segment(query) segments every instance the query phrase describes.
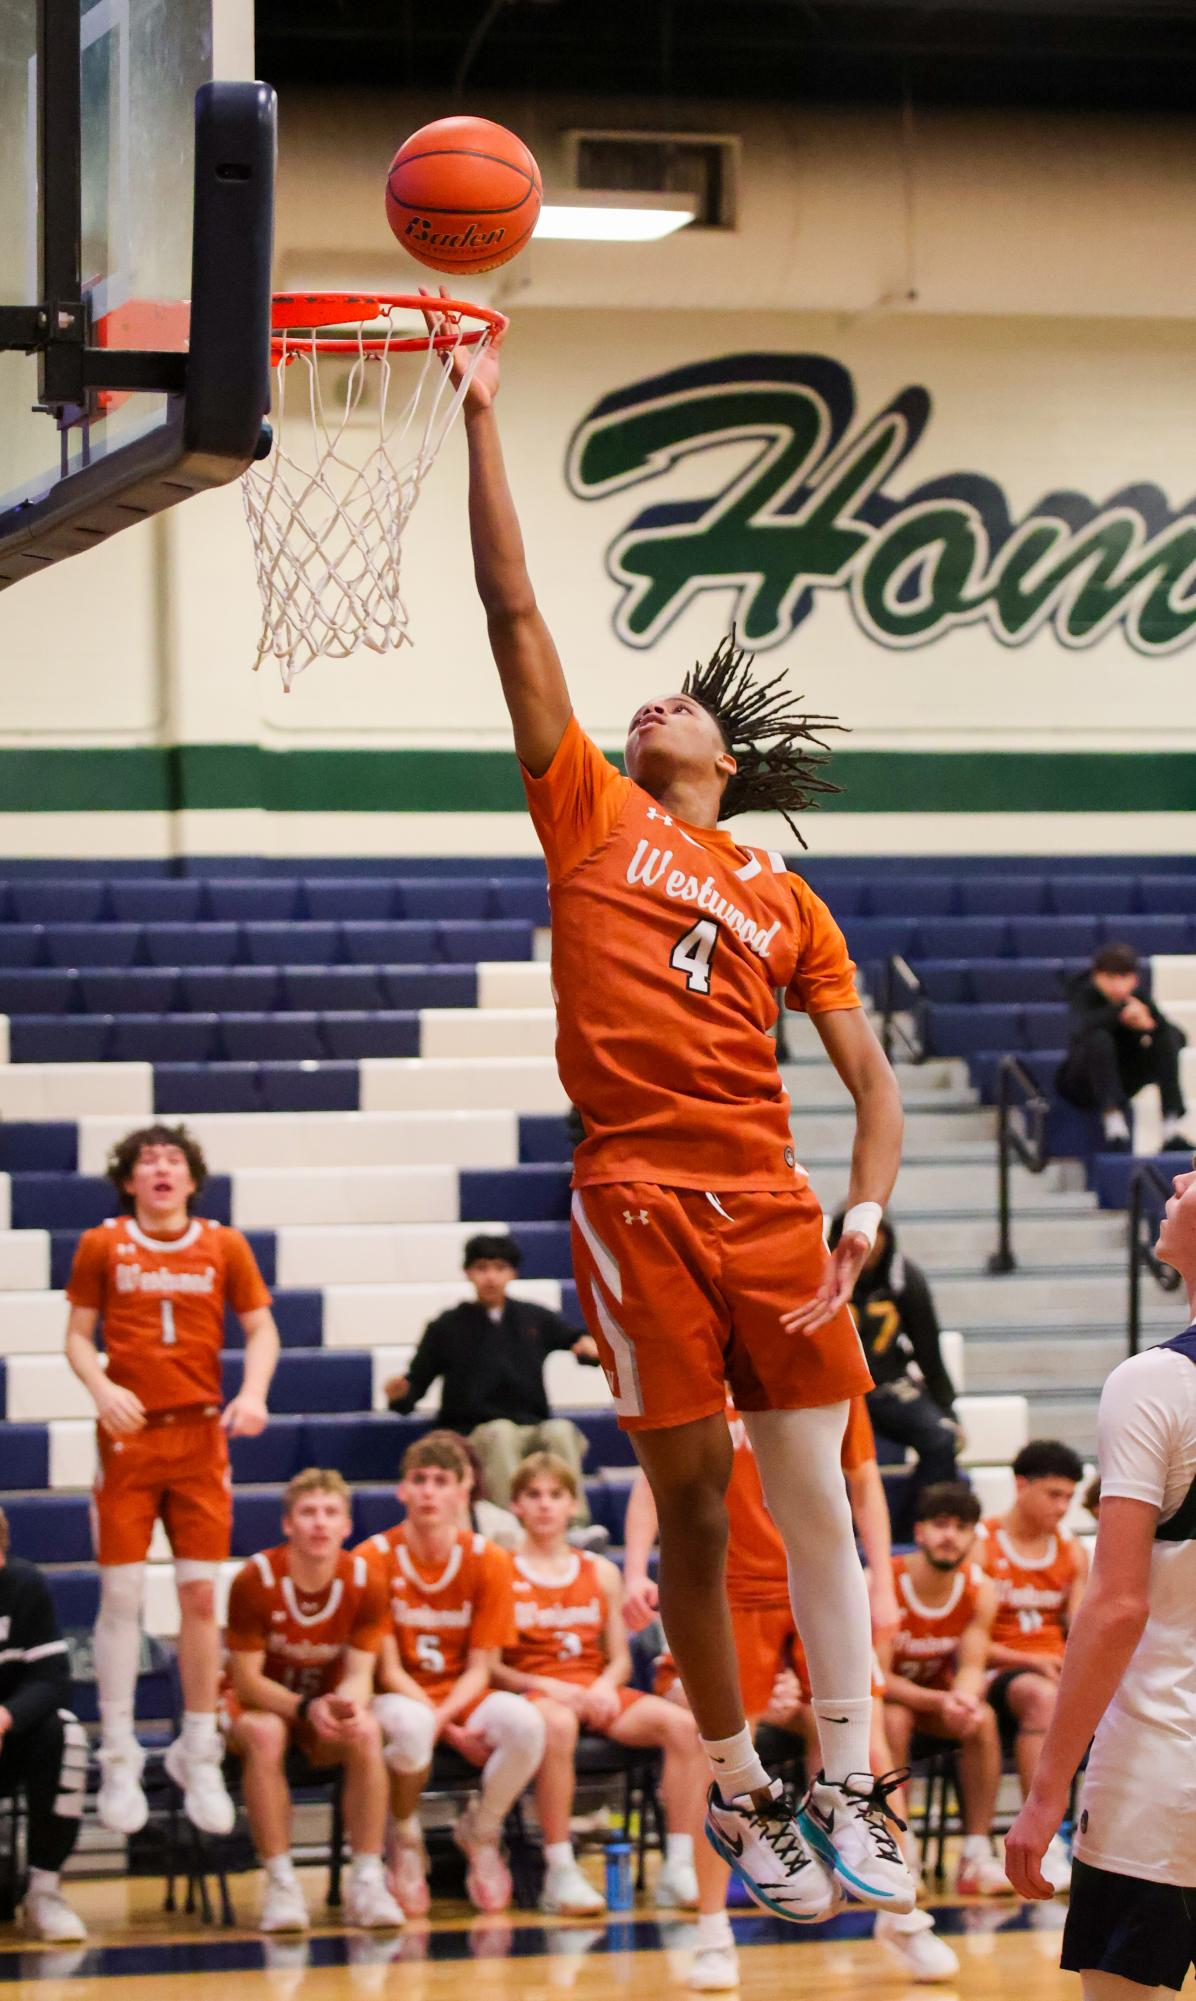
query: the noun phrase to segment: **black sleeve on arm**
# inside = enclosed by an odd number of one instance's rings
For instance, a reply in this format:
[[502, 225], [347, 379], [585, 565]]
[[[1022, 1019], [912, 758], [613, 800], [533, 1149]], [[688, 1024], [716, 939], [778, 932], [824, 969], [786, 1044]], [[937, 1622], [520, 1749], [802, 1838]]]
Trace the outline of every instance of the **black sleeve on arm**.
[[410, 1413], [428, 1389], [444, 1372], [444, 1341], [445, 1323], [449, 1316], [443, 1315], [426, 1327], [407, 1372], [408, 1390], [405, 1396], [393, 1399], [389, 1406], [392, 1412], [404, 1415]]
[[928, 1392], [946, 1415], [954, 1417], [955, 1390], [944, 1364], [940, 1347], [940, 1327], [930, 1288], [920, 1268], [906, 1260], [905, 1282], [900, 1301], [903, 1328], [913, 1345], [915, 1359], [924, 1378]]
[[60, 1706], [69, 1707], [71, 1676], [66, 1646], [60, 1634], [50, 1593], [43, 1577], [33, 1569], [23, 1581], [18, 1604], [13, 1614], [8, 1643], [23, 1656], [21, 1681], [4, 1703], [12, 1717], [14, 1732], [27, 1731]]
[[[541, 1339], [546, 1353], [571, 1350], [579, 1340], [585, 1337], [587, 1330], [583, 1327], [571, 1327], [562, 1316], [548, 1309], [543, 1309], [540, 1327]], [[578, 1357], [583, 1366], [598, 1366], [591, 1357]]]

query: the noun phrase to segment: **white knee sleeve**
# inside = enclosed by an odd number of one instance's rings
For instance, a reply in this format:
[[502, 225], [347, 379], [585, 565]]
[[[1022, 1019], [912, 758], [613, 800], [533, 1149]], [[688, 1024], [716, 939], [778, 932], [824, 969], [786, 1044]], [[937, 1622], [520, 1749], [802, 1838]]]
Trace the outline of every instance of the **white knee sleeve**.
[[174, 1570], [176, 1585], [181, 1587], [193, 1583], [203, 1582], [215, 1586], [219, 1573], [220, 1566], [217, 1562], [194, 1559], [175, 1559]]
[[481, 1802], [486, 1818], [497, 1826], [536, 1773], [543, 1757], [546, 1737], [545, 1723], [537, 1707], [521, 1696], [505, 1691], [494, 1691], [487, 1695], [469, 1719], [469, 1725], [493, 1748], [482, 1774]]
[[133, 1707], [139, 1662], [145, 1565], [141, 1563], [100, 1568], [100, 1606], [94, 1637], [95, 1668], [105, 1738], [132, 1732]]
[[374, 1697], [373, 1708], [384, 1738], [384, 1758], [389, 1769], [398, 1774], [410, 1775], [422, 1772], [431, 1764], [434, 1749], [435, 1717], [432, 1707], [413, 1698], [388, 1692]]

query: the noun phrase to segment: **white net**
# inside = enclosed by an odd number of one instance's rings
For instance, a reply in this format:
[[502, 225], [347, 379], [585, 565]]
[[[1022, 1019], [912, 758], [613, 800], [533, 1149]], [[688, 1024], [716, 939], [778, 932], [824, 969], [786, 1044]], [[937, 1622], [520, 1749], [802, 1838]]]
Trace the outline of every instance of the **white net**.
[[[268, 457], [249, 468], [241, 484], [253, 542], [263, 615], [254, 670], [269, 656], [277, 660], [285, 687], [316, 658], [344, 658], [363, 647], [382, 653], [400, 647], [411, 636], [399, 579], [403, 531], [427, 475], [463, 403], [473, 374], [492, 336], [489, 326], [467, 344], [459, 319], [443, 323], [457, 338], [455, 355], [435, 348], [430, 334], [418, 352], [396, 351], [396, 342], [411, 332], [381, 307], [385, 329], [360, 327], [355, 337], [339, 344], [336, 388], [332, 388], [332, 357], [313, 352], [309, 338], [291, 346], [281, 333], [272, 414], [274, 445]], [[409, 392], [400, 378], [415, 376]]]

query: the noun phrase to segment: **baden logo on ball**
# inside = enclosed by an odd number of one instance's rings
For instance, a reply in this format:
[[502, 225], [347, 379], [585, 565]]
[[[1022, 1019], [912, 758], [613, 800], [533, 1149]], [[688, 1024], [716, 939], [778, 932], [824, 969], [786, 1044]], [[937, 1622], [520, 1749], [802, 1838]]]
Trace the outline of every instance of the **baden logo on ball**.
[[494, 269], [517, 255], [530, 239], [539, 217], [542, 197], [541, 175], [532, 153], [516, 135], [490, 120], [456, 115], [432, 122], [410, 136], [393, 158], [387, 179], [386, 212], [393, 233], [406, 250], [422, 264], [445, 273], [479, 272]]

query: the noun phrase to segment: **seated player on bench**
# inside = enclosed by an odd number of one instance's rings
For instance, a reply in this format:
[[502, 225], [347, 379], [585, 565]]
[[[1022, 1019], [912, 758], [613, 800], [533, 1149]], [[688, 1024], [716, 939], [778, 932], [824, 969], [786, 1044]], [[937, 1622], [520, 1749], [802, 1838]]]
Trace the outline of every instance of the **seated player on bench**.
[[344, 1767], [344, 1817], [353, 1857], [345, 1894], [345, 1913], [350, 1923], [369, 1930], [400, 1927], [404, 1917], [384, 1881], [382, 1857], [386, 1809], [386, 1776], [379, 1725], [371, 1706], [377, 1654], [387, 1626], [386, 1590], [363, 1558], [343, 1549], [351, 1528], [351, 1494], [339, 1472], [313, 1468], [294, 1476], [284, 1492], [282, 1545], [251, 1557], [233, 1580], [228, 1613], [227, 1642], [231, 1690], [226, 1697], [227, 1742], [243, 1763], [243, 1788], [251, 1832], [267, 1878], [259, 1928], [268, 1932], [306, 1931], [310, 1919], [291, 1856], [291, 1801], [287, 1770], [287, 1752], [294, 1750], [316, 1771]]

